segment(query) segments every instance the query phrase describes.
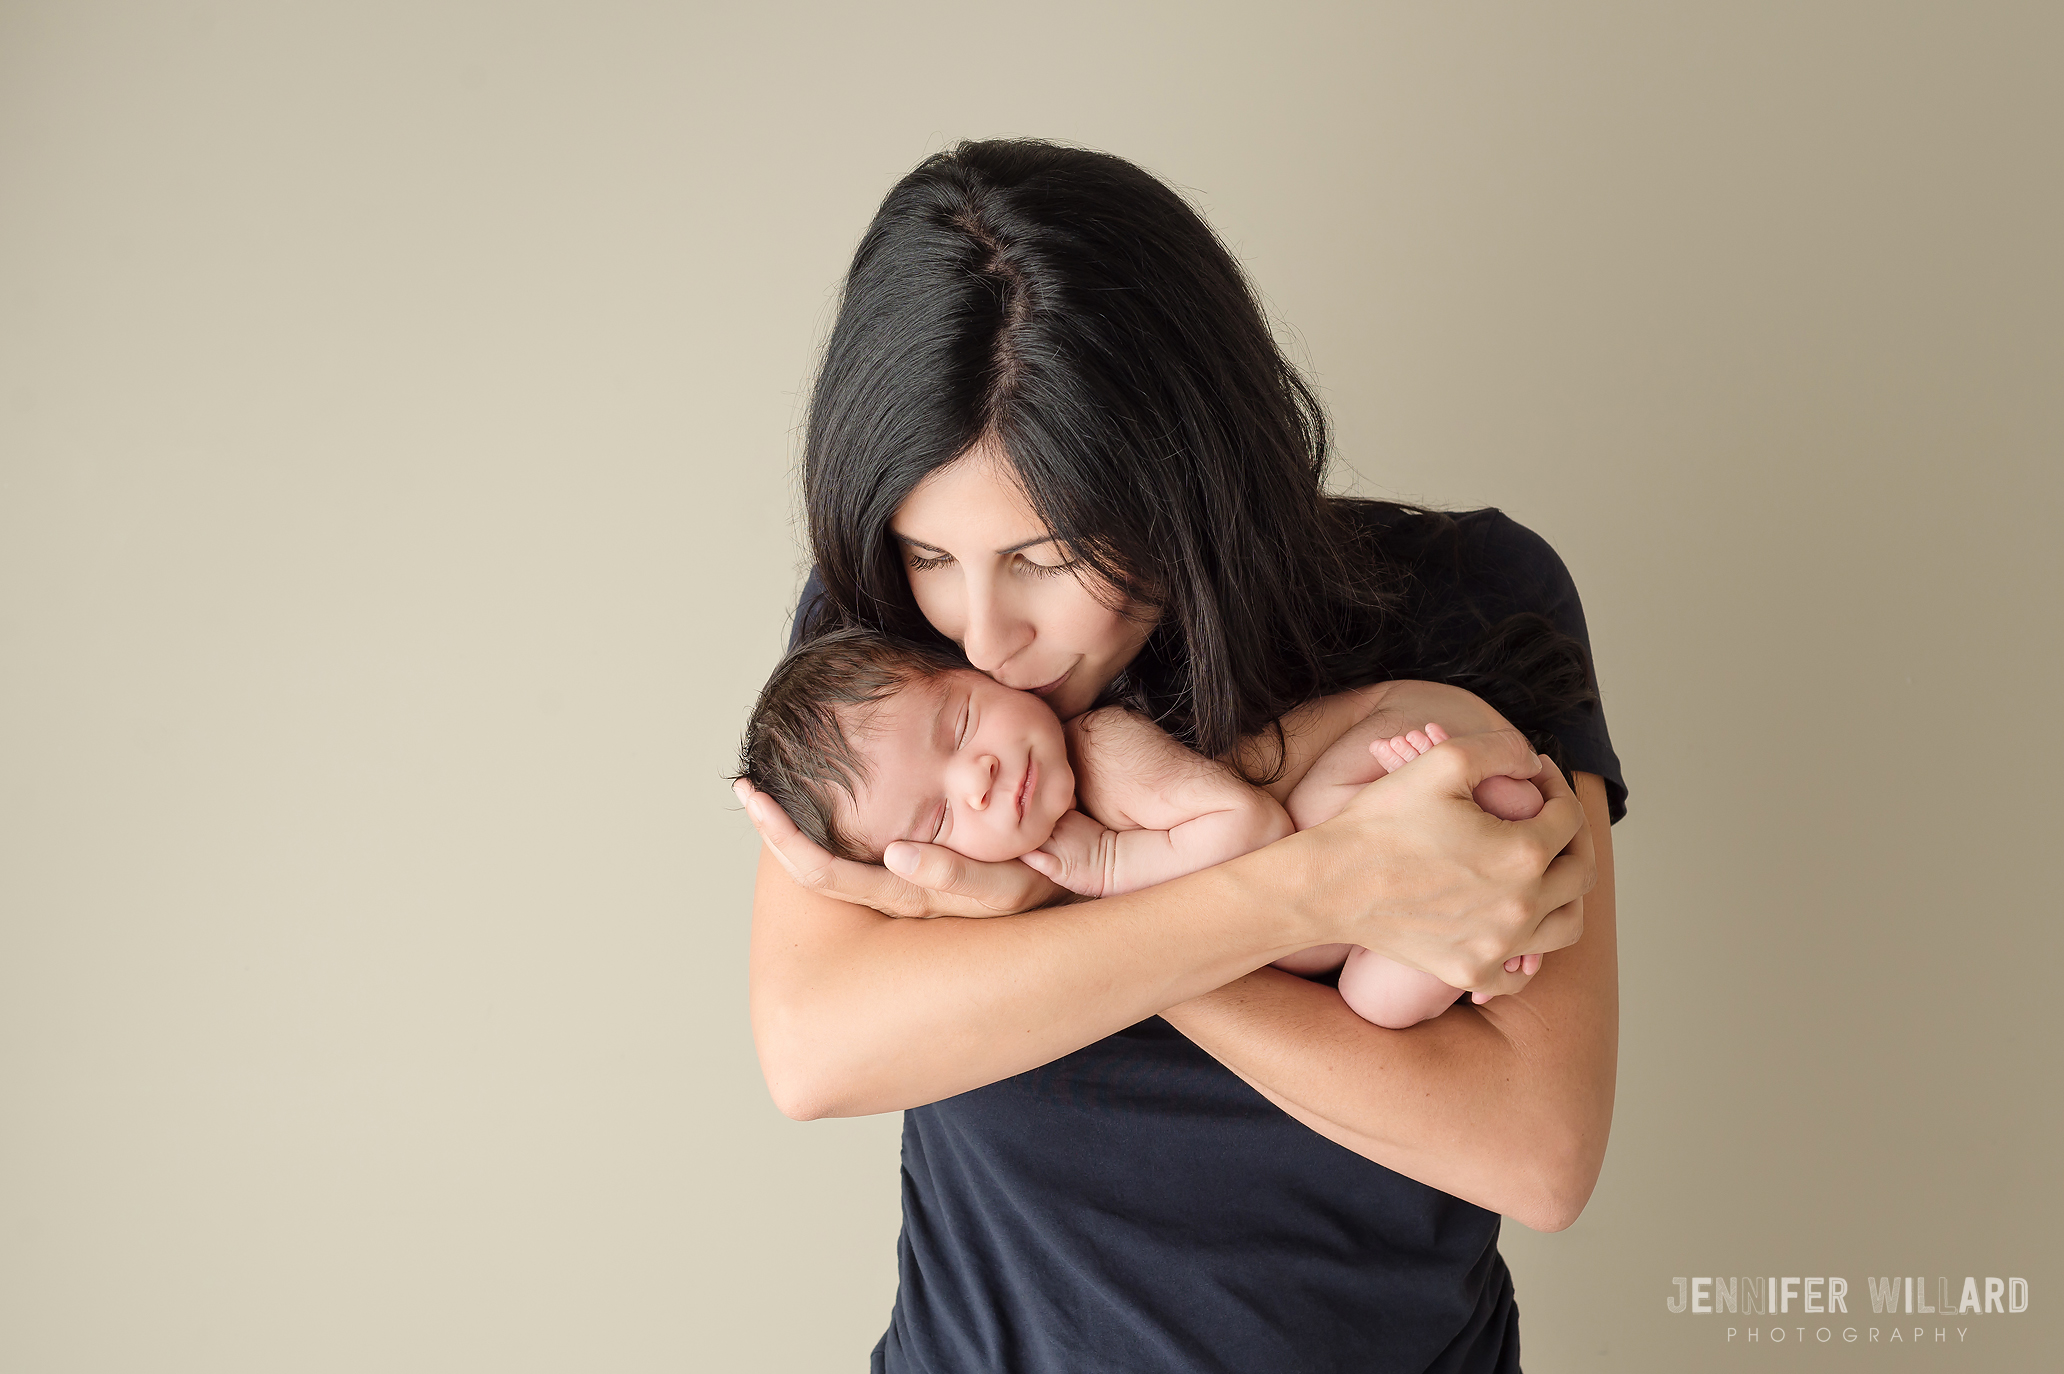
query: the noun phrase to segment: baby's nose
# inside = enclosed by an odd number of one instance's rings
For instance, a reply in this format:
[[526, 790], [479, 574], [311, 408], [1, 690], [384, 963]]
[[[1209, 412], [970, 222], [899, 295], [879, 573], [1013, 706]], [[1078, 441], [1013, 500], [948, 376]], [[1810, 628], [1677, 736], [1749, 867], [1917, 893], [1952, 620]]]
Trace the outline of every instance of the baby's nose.
[[979, 811], [987, 808], [1001, 762], [993, 755], [983, 755], [973, 761], [973, 768], [965, 783], [967, 793], [966, 802], [970, 809]]

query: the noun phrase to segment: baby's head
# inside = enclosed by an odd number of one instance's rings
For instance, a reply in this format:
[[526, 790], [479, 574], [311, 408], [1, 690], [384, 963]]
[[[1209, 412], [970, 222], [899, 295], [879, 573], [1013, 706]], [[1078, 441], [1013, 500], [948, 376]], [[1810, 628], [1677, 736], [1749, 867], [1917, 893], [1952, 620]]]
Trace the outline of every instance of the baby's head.
[[888, 844], [899, 839], [939, 844], [979, 861], [1011, 860], [1039, 847], [1073, 803], [1074, 781], [1060, 721], [1039, 697], [1000, 685], [939, 649], [912, 645], [865, 630], [841, 630], [800, 645], [778, 665], [755, 705], [741, 753], [740, 775], [777, 803], [813, 841], [838, 857], [878, 863]]

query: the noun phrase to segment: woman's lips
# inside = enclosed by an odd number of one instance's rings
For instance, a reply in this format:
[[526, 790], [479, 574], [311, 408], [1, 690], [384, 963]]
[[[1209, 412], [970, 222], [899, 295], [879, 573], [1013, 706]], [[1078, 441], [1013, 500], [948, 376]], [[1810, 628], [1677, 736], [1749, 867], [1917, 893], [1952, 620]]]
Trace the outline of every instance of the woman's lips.
[[1072, 672], [1072, 666], [1068, 671], [1044, 685], [1027, 689], [1033, 694], [1042, 698], [1048, 696], [1060, 687], [1065, 682]]

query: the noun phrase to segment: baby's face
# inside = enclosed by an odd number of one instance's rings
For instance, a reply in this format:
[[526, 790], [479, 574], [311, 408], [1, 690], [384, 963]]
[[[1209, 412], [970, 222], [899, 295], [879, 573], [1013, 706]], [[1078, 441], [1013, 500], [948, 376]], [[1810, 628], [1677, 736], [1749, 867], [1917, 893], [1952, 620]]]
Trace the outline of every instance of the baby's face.
[[895, 840], [937, 843], [978, 861], [1012, 860], [1039, 847], [1073, 803], [1074, 789], [1062, 726], [1052, 710], [1030, 693], [1007, 688], [976, 671], [956, 671], [910, 685], [880, 704], [852, 730], [852, 742], [867, 764], [868, 777], [842, 818], [845, 829], [877, 854]]

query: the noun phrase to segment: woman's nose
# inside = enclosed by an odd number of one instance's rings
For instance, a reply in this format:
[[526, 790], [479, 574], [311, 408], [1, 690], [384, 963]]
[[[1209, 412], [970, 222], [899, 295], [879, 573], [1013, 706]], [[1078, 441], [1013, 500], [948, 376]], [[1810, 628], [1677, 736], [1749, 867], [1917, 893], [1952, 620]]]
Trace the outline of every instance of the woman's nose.
[[984, 672], [993, 673], [1032, 640], [1032, 626], [990, 590], [983, 589], [971, 594], [962, 649], [971, 665]]
[[964, 761], [955, 780], [955, 789], [959, 799], [972, 810], [980, 811], [988, 807], [1000, 767], [1000, 761], [996, 756], [984, 754]]

